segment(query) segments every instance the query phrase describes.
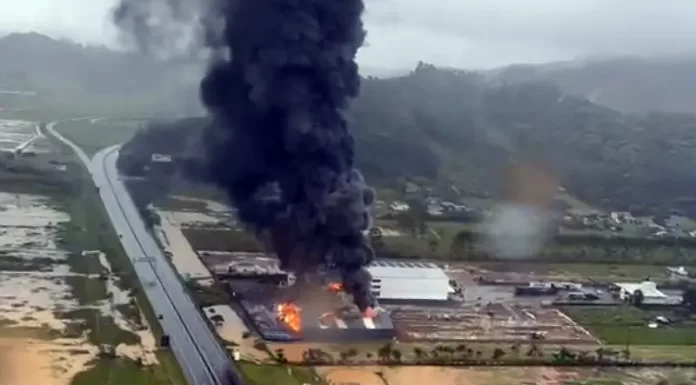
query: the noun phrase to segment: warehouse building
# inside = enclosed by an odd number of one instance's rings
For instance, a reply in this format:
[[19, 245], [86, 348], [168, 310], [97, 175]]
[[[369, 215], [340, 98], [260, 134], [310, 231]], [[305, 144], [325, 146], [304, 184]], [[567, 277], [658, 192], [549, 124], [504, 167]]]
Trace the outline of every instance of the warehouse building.
[[431, 301], [447, 301], [454, 290], [450, 284], [450, 280], [443, 270], [434, 263], [422, 262], [392, 261], [375, 261], [367, 267], [372, 276], [372, 294], [379, 300], [408, 300]]
[[643, 296], [643, 305], [668, 305], [672, 306], [681, 304], [682, 300], [682, 296], [669, 295], [658, 289], [656, 283], [651, 281], [645, 281], [638, 283], [615, 283], [614, 285], [619, 291], [619, 298], [622, 300], [627, 301], [638, 291], [642, 292]]

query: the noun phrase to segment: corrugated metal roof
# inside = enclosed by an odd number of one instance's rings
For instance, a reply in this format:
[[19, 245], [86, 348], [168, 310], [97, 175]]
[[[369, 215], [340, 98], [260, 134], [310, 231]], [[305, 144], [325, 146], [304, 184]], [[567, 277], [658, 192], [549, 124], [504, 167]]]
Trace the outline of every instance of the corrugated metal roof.
[[383, 261], [375, 261], [367, 267], [374, 279], [390, 278], [395, 279], [424, 279], [445, 280], [446, 283], [449, 279], [442, 269], [433, 263], [427, 262]]

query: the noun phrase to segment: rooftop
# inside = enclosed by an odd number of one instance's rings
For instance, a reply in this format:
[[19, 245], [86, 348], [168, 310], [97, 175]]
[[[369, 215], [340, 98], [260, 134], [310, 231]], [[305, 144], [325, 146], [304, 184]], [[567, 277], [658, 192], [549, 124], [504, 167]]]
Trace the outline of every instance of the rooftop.
[[662, 298], [666, 298], [668, 296], [658, 289], [655, 282], [648, 281], [637, 283], [616, 283], [615, 285], [622, 289], [621, 290], [632, 294], [633, 293], [638, 290], [642, 291], [643, 295], [646, 297]]
[[440, 267], [433, 263], [427, 262], [388, 261], [375, 261], [368, 266], [369, 272], [376, 278], [421, 279], [440, 279], [448, 281], [449, 277], [445, 273]]

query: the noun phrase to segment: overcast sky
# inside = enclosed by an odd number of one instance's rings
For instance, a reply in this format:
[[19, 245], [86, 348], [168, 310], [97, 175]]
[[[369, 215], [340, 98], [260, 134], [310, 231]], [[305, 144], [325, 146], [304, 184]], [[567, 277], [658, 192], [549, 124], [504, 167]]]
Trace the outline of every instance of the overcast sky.
[[[647, 54], [680, 53], [696, 48], [696, 0], [390, 0], [366, 0], [368, 11], [365, 18], [368, 30], [368, 45], [358, 54], [361, 65], [372, 68], [393, 69], [411, 68], [418, 60], [462, 68], [483, 68], [522, 62], [542, 62], [598, 54]], [[115, 0], [0, 0], [0, 31], [35, 31], [92, 43], [109, 42], [114, 35], [108, 21], [108, 11]]]

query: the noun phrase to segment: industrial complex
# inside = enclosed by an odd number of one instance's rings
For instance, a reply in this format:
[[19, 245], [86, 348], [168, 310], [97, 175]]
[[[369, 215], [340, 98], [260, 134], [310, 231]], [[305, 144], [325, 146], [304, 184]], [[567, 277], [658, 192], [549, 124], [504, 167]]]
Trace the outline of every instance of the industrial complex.
[[280, 269], [275, 256], [263, 253], [198, 251], [203, 262], [226, 288], [234, 300], [234, 308], [245, 317], [247, 324], [268, 341], [353, 341], [397, 338], [404, 341], [542, 342], [556, 344], [598, 344], [598, 339], [563, 312], [565, 306], [625, 306], [628, 297], [638, 290], [643, 292], [646, 305], [671, 306], [680, 302], [681, 297], [675, 293], [659, 291], [653, 282], [601, 285], [591, 282], [549, 280], [539, 276], [525, 280], [521, 276], [441, 265], [432, 262], [399, 260], [377, 260], [367, 267], [372, 276], [373, 294], [378, 301], [376, 312], [369, 315], [361, 314], [339, 284], [331, 280], [330, 274], [319, 273], [303, 277], [297, 277]]

